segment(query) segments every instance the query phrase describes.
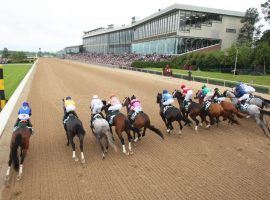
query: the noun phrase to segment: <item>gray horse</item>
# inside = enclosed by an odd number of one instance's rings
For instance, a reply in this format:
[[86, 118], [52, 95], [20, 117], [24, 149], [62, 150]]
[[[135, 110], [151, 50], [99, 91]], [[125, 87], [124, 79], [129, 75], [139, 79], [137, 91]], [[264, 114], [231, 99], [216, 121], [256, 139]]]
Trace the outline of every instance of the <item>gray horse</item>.
[[99, 114], [95, 114], [93, 117], [92, 126], [93, 124], [93, 133], [100, 145], [102, 152], [102, 159], [105, 159], [105, 153], [107, 153], [108, 149], [108, 144], [110, 144], [114, 149], [117, 153], [117, 148], [114, 143], [111, 131], [110, 130], [109, 123]]
[[[270, 112], [262, 109], [257, 106], [253, 104], [250, 104], [246, 103], [243, 105], [242, 103], [240, 108], [241, 112], [248, 114], [251, 118], [253, 118], [256, 122], [261, 128], [264, 132], [266, 136], [270, 137], [270, 130], [267, 121], [262, 117], [265, 115], [270, 115]], [[238, 106], [238, 100], [233, 93], [227, 90], [224, 93], [224, 95], [230, 98], [232, 102], [235, 106]]]

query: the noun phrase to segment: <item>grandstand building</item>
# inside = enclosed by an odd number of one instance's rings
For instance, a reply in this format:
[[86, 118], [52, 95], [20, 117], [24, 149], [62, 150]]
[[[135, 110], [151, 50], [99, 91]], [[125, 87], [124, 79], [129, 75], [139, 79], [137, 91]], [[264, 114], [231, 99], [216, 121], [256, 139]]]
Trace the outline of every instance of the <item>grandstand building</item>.
[[198, 49], [216, 46], [219, 49], [225, 49], [231, 46], [231, 44], [235, 42], [238, 36], [239, 30], [242, 26], [240, 21], [246, 13], [240, 12], [201, 7], [179, 4], [175, 4], [167, 8], [159, 11], [150, 16], [138, 21], [133, 18], [131, 25], [127, 26], [117, 27], [110, 25], [106, 28], [100, 28], [84, 32], [82, 39], [83, 39], [83, 47], [86, 52], [107, 53], [121, 54], [126, 53], [150, 54], [154, 53], [159, 54], [180, 54]]

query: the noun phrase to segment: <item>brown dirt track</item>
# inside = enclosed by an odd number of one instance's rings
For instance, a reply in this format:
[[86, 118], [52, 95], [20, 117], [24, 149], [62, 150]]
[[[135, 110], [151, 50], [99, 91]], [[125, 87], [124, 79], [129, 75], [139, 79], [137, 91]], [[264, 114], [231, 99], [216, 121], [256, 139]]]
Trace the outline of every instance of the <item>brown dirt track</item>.
[[[170, 136], [165, 131], [165, 127], [158, 114], [158, 106], [155, 102], [157, 92], [167, 87], [171, 91], [179, 86], [179, 80], [153, 75], [95, 66], [74, 62], [51, 59], [39, 59], [37, 67], [32, 78], [32, 84], [29, 83], [24, 95], [20, 100], [27, 97], [31, 104], [33, 112], [32, 122], [35, 129], [35, 135], [31, 138], [29, 151], [24, 166], [24, 175], [22, 181], [16, 181], [16, 175], [14, 171], [10, 182], [4, 185], [3, 177], [7, 166], [8, 148], [12, 123], [15, 121], [16, 111], [13, 112], [13, 117], [0, 141], [1, 150], [0, 155], [0, 185], [4, 186], [2, 192], [2, 199], [21, 199], [25, 200], [48, 199], [62, 199], [66, 200], [77, 199], [270, 199], [270, 141], [256, 125], [252, 120], [246, 119], [241, 120], [241, 126], [231, 126], [224, 122], [218, 127], [211, 127], [209, 131], [201, 128], [196, 135], [193, 128], [185, 127], [181, 138], [177, 137], [178, 127], [174, 124], [175, 130]], [[106, 158], [102, 160], [99, 146], [95, 141], [88, 125], [90, 100], [93, 94], [97, 94], [104, 99], [108, 99], [109, 94], [115, 92], [121, 100], [128, 95], [134, 94], [140, 98], [145, 112], [149, 114], [153, 124], [162, 130], [165, 135], [164, 141], [148, 130], [145, 137], [137, 146], [133, 146], [134, 155], [128, 156], [122, 154], [119, 140], [115, 137], [119, 152], [115, 153], [111, 148]], [[61, 122], [63, 112], [61, 99], [69, 94], [77, 101], [77, 112], [82, 121], [87, 132], [85, 139], [85, 151], [86, 163], [84, 167], [80, 164], [73, 161], [71, 157], [71, 148], [66, 146], [66, 139]], [[194, 89], [199, 85], [194, 83]]]

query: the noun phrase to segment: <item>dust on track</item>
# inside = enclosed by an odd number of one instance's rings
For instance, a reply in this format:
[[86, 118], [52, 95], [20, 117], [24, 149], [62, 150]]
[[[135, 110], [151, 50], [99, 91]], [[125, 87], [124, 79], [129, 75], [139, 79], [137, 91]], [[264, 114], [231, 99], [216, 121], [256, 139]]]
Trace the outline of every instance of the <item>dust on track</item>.
[[[157, 92], [165, 88], [172, 90], [179, 87], [180, 80], [135, 72], [100, 67], [74, 62], [51, 59], [40, 59], [37, 66], [32, 82], [29, 86], [29, 92], [28, 99], [31, 105], [33, 112], [32, 122], [36, 133], [31, 139], [29, 152], [25, 161], [23, 179], [18, 182], [14, 170], [10, 181], [4, 188], [2, 192], [2, 199], [21, 199], [25, 200], [48, 199], [142, 199], [270, 199], [270, 141], [256, 125], [252, 120], [243, 119], [240, 126], [231, 126], [223, 123], [218, 127], [214, 126], [207, 130], [200, 128], [200, 132], [196, 135], [192, 127], [185, 127], [181, 138], [177, 137], [178, 127], [174, 124], [175, 130], [170, 136], [165, 131], [165, 127], [158, 114], [158, 106], [155, 102]], [[101, 153], [88, 125], [90, 117], [89, 107], [91, 98], [96, 93], [106, 101], [111, 93], [115, 93], [122, 100], [126, 96], [134, 94], [140, 98], [145, 112], [149, 115], [153, 124], [162, 130], [165, 135], [165, 140], [163, 141], [148, 130], [145, 137], [137, 146], [133, 146], [134, 155], [126, 156], [121, 153], [120, 143], [117, 137], [116, 141], [119, 152], [115, 153], [111, 148], [105, 160], [101, 160]], [[72, 96], [77, 103], [77, 112], [86, 129], [85, 146], [85, 157], [87, 163], [83, 166], [73, 161], [71, 157], [71, 148], [66, 146], [66, 139], [61, 122], [63, 112], [61, 99], [68, 95]], [[0, 174], [5, 174], [10, 131], [13, 122], [10, 122], [0, 142], [1, 146], [0, 159], [1, 163]], [[198, 83], [193, 83], [193, 88], [198, 88]], [[0, 184], [3, 185], [3, 177]], [[123, 108], [123, 113], [127, 111]]]

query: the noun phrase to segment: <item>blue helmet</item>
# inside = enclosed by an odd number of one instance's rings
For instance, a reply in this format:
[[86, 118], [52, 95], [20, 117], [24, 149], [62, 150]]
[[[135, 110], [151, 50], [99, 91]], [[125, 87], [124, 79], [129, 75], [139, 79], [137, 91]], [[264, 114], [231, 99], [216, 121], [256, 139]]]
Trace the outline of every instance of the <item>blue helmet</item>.
[[26, 102], [23, 102], [22, 106], [25, 107], [29, 107], [29, 103], [25, 101]]
[[164, 89], [163, 91], [163, 95], [164, 94], [168, 93], [168, 90]]
[[67, 95], [66, 100], [71, 100], [71, 98], [72, 97], [68, 96]]

